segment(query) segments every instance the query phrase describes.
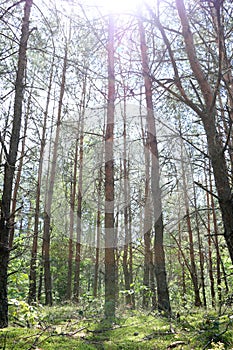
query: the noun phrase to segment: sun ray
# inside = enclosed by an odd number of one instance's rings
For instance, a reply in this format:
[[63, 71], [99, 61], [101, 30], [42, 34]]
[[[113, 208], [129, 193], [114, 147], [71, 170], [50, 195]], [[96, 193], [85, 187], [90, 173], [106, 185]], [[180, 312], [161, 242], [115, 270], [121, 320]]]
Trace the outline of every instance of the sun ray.
[[137, 7], [139, 3], [142, 3], [142, 1], [138, 0], [94, 0], [94, 1], [96, 5], [97, 6], [105, 12], [111, 13], [122, 14], [126, 14], [135, 12]]

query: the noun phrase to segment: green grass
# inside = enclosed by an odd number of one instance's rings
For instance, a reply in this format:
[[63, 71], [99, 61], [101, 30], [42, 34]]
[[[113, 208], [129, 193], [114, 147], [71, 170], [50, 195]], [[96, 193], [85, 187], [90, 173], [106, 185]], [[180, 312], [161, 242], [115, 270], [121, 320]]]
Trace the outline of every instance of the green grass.
[[[233, 349], [233, 324], [230, 311], [220, 317], [213, 311], [208, 313], [204, 310], [198, 309], [181, 314], [179, 320], [175, 319], [169, 320], [156, 314], [149, 315], [144, 312], [138, 312], [130, 311], [118, 316], [114, 323], [110, 324], [103, 320], [91, 309], [83, 314], [76, 305], [68, 305], [66, 306], [58, 306], [50, 308], [43, 308], [40, 319], [36, 315], [36, 322], [32, 322], [31, 328], [13, 326], [13, 322], [18, 314], [13, 318], [11, 326], [6, 329], [0, 330], [0, 350], [71, 350], [75, 349], [84, 350], [100, 349], [101, 350], [113, 350], [117, 349], [128, 350], [161, 350], [168, 349], [171, 344], [176, 345], [175, 349], [193, 349], [197, 350], [210, 349], [216, 350]], [[26, 316], [31, 320], [32, 316], [27, 314], [23, 319], [22, 312], [18, 311], [21, 322]], [[25, 319], [25, 325], [29, 323]]]

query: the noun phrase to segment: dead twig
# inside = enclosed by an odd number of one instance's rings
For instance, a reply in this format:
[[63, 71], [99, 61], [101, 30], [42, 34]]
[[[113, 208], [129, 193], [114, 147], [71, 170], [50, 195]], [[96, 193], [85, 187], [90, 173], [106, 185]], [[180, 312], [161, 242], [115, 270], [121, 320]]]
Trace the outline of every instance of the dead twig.
[[187, 342], [183, 341], [176, 341], [174, 342], [169, 345], [168, 346], [167, 348], [168, 350], [176, 347], [182, 345], [187, 345]]

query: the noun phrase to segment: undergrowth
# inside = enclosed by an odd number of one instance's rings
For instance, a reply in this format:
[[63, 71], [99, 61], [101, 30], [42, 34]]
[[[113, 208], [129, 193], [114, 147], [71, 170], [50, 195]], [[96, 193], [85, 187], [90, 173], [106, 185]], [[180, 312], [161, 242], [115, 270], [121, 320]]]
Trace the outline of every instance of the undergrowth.
[[102, 313], [92, 306], [84, 308], [79, 305], [71, 304], [63, 306], [59, 305], [48, 308], [40, 305], [30, 306], [24, 302], [13, 301], [10, 306], [10, 327], [0, 330], [0, 350], [69, 350], [73, 349], [86, 350], [98, 349], [109, 350], [121, 349], [126, 350], [161, 350], [174, 348], [179, 349], [210, 349], [214, 350], [233, 349], [233, 319], [231, 310], [225, 310], [224, 314], [219, 315], [214, 311], [208, 312], [202, 309], [197, 309], [180, 312], [170, 319], [165, 318], [157, 313], [150, 312], [129, 310], [119, 313], [116, 318], [111, 324], [104, 320]]

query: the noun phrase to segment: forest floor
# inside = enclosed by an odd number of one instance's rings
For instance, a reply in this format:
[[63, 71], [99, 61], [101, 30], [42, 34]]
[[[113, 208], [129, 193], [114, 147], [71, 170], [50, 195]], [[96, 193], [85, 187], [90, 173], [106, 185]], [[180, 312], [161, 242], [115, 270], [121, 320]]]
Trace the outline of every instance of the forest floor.
[[128, 350], [136, 350], [195, 349], [233, 349], [233, 310], [229, 308], [219, 316], [216, 312], [199, 309], [185, 311], [170, 320], [155, 313], [151, 312], [128, 310], [119, 310], [119, 314], [113, 324], [106, 323], [93, 305], [88, 309], [79, 309], [77, 305], [55, 306], [50, 308], [38, 307], [32, 307], [23, 302], [19, 302], [15, 300], [11, 306], [10, 323], [9, 327], [0, 331], [0, 350], [7, 350], [91, 350], [96, 349], [113, 350], [117, 349]]

